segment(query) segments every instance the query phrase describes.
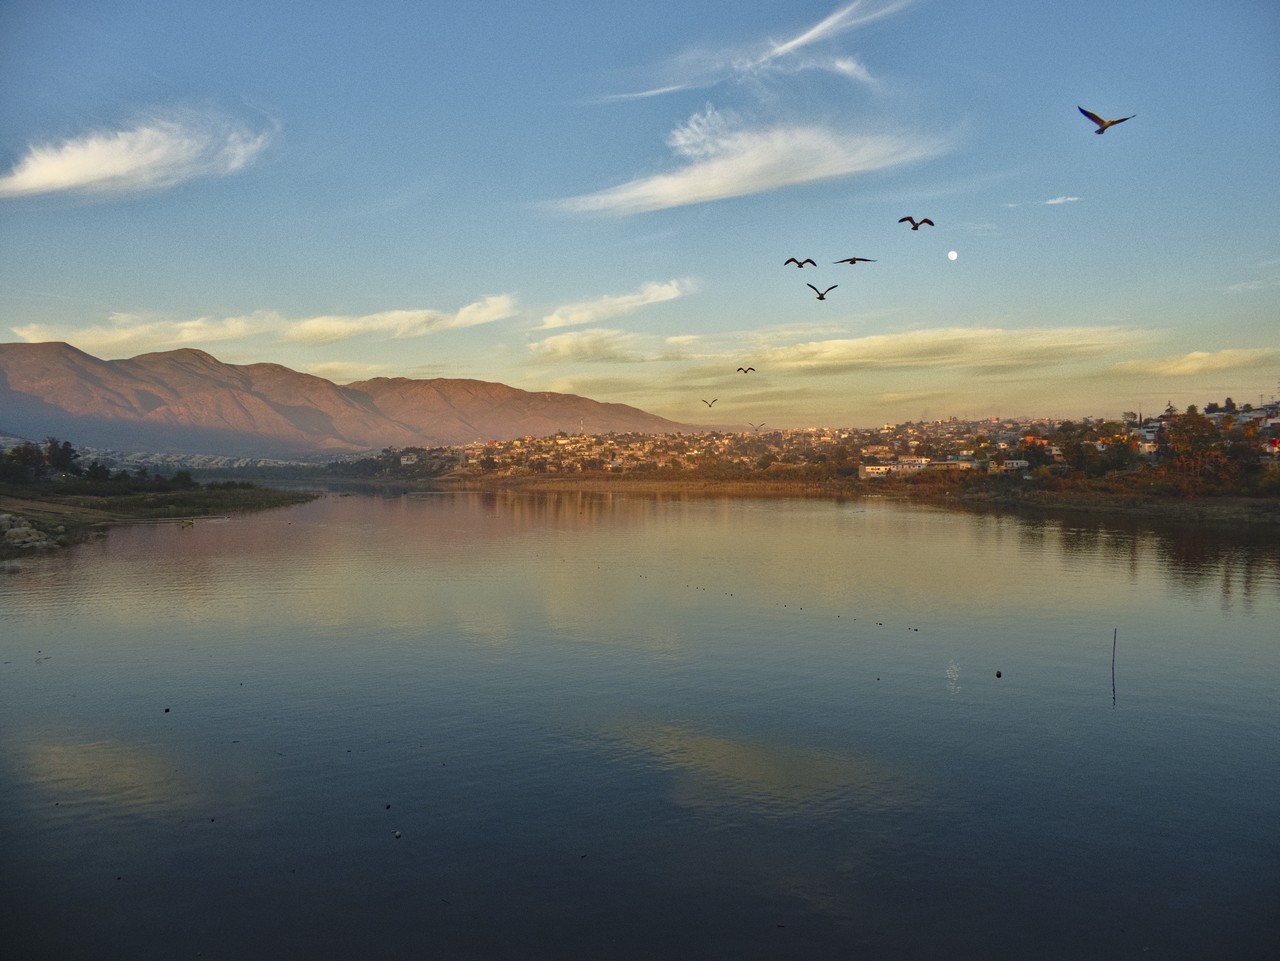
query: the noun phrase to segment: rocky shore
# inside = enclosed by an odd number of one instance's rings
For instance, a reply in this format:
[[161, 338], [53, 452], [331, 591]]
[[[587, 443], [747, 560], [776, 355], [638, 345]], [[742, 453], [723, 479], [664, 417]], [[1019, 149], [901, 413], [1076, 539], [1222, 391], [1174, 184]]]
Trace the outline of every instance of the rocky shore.
[[68, 542], [65, 525], [57, 525], [49, 532], [35, 526], [26, 518], [7, 513], [0, 513], [0, 535], [4, 549], [20, 552], [48, 550], [66, 545]]

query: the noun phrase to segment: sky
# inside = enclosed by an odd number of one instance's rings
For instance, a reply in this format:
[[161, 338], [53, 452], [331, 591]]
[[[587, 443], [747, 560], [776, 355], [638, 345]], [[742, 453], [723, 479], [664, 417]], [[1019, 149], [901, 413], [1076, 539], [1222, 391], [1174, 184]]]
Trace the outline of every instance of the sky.
[[[1117, 416], [1226, 399], [1256, 404], [1280, 395], [1280, 15], [1274, 0], [1085, 0], [1072, 4], [906, 0], [595, 3], [590, 0], [482, 3], [75, 0], [0, 0], [0, 342], [64, 341], [103, 359], [193, 346], [231, 364], [273, 362], [343, 383], [375, 377], [471, 378], [625, 404], [695, 426], [865, 426], [941, 418]], [[1099, 135], [1077, 107], [1124, 122]], [[901, 216], [934, 220], [913, 232]]]

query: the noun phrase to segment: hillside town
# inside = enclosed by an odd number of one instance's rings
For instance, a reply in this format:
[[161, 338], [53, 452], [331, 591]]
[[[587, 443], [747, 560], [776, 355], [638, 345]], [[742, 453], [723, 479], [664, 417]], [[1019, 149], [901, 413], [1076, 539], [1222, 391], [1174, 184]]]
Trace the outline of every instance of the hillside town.
[[1029, 479], [1047, 474], [1096, 476], [1160, 466], [1208, 477], [1273, 465], [1280, 459], [1280, 405], [1240, 408], [1227, 404], [1209, 404], [1204, 413], [1193, 407], [1145, 418], [1129, 412], [1120, 420], [1092, 419], [1065, 421], [1042, 418], [993, 418], [982, 421], [947, 420], [884, 425], [878, 428], [749, 428], [743, 431], [715, 430], [669, 434], [571, 434], [563, 431], [551, 436], [473, 442], [459, 447], [386, 449], [377, 455], [330, 464], [331, 469], [342, 474], [409, 479], [463, 474], [509, 476], [596, 473], [661, 477], [681, 474], [730, 479], [762, 474], [811, 478], [844, 477], [869, 481], [943, 471], [1012, 475]]
[[[1127, 411], [1120, 420], [1023, 418], [913, 422], [869, 428], [802, 428], [694, 431], [671, 433], [552, 434], [429, 448], [392, 448], [319, 466], [315, 463], [99, 451], [50, 436], [41, 442], [0, 437], [0, 556], [69, 544], [95, 523], [128, 517], [170, 518], [271, 506], [301, 495], [288, 489], [345, 482], [428, 486], [551, 481], [689, 483], [721, 489], [737, 483], [750, 490], [871, 490], [882, 484], [927, 495], [931, 490], [1006, 497], [1141, 495], [1168, 498], [1201, 494], [1242, 495], [1269, 505], [1280, 493], [1280, 404], [1238, 407], [1229, 400], [1148, 417]], [[33, 499], [43, 503], [40, 522], [22, 513], [32, 509]], [[272, 490], [260, 490], [246, 478], [271, 480]]]
[[190, 471], [206, 476], [316, 473], [400, 481], [424, 481], [440, 478], [594, 474], [658, 479], [685, 476], [709, 480], [758, 478], [819, 480], [837, 478], [872, 482], [940, 474], [1004, 475], [1027, 480], [1052, 476], [1086, 478], [1132, 473], [1145, 468], [1210, 480], [1232, 480], [1280, 467], [1280, 403], [1237, 406], [1228, 400], [1149, 416], [1126, 411], [1119, 420], [1086, 417], [1078, 421], [1028, 417], [906, 422], [871, 428], [772, 428], [757, 424], [740, 431], [717, 429], [658, 434], [635, 432], [597, 434], [560, 431], [548, 436], [476, 441], [457, 446], [389, 448], [328, 461], [322, 469], [316, 461], [98, 449], [85, 445], [72, 449], [66, 440], [50, 455], [41, 444], [18, 438], [0, 438], [0, 482], [18, 480], [32, 472], [47, 477], [83, 474], [157, 476]]

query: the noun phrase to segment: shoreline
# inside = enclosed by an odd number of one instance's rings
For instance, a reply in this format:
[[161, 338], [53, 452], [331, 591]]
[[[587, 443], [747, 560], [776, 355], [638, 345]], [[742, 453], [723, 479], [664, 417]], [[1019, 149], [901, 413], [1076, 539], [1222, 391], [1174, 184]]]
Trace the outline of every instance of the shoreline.
[[[1013, 488], [942, 488], [878, 482], [873, 485], [847, 480], [664, 478], [577, 474], [551, 477], [543, 475], [450, 475], [426, 482], [367, 485], [370, 491], [389, 485], [406, 491], [621, 494], [715, 498], [800, 498], [837, 500], [882, 499], [943, 509], [1033, 517], [1065, 517], [1087, 515], [1094, 518], [1165, 523], [1224, 525], [1280, 525], [1280, 498], [1230, 495], [1185, 497], [1087, 491], [1054, 491]], [[266, 504], [260, 497], [226, 500], [181, 513], [113, 510], [54, 498], [31, 498], [0, 492], [0, 515], [12, 515], [44, 535], [43, 544], [25, 546], [0, 540], [0, 560], [9, 560], [69, 547], [106, 534], [113, 525], [137, 523], [189, 523], [199, 518], [260, 510], [302, 502], [318, 496], [313, 485], [322, 478], [313, 478], [293, 486], [276, 488]]]
[[265, 492], [261, 487], [242, 491], [178, 492], [169, 497], [143, 494], [127, 496], [122, 510], [119, 498], [113, 498], [114, 510], [101, 505], [83, 503], [84, 497], [31, 497], [0, 491], [0, 516], [12, 518], [17, 523], [9, 530], [18, 529], [26, 532], [15, 539], [6, 536], [10, 531], [0, 532], [0, 561], [19, 559], [71, 547], [97, 537], [105, 536], [112, 526], [127, 524], [169, 523], [192, 523], [197, 519], [252, 512], [304, 502], [315, 498], [316, 493], [297, 490]]

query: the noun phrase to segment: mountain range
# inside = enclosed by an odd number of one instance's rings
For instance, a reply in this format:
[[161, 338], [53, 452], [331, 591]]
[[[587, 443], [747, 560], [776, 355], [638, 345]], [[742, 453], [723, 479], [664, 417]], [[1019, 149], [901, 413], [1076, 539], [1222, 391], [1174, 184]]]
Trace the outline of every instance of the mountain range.
[[627, 405], [599, 402], [572, 394], [524, 391], [499, 383], [467, 379], [376, 378], [342, 385], [276, 364], [227, 365], [202, 350], [184, 349], [143, 354], [129, 359], [102, 360], [64, 343], [0, 343], [0, 433], [42, 440], [49, 435], [94, 448], [267, 457], [336, 455], [393, 447], [432, 447], [557, 433], [666, 433], [690, 428]]

